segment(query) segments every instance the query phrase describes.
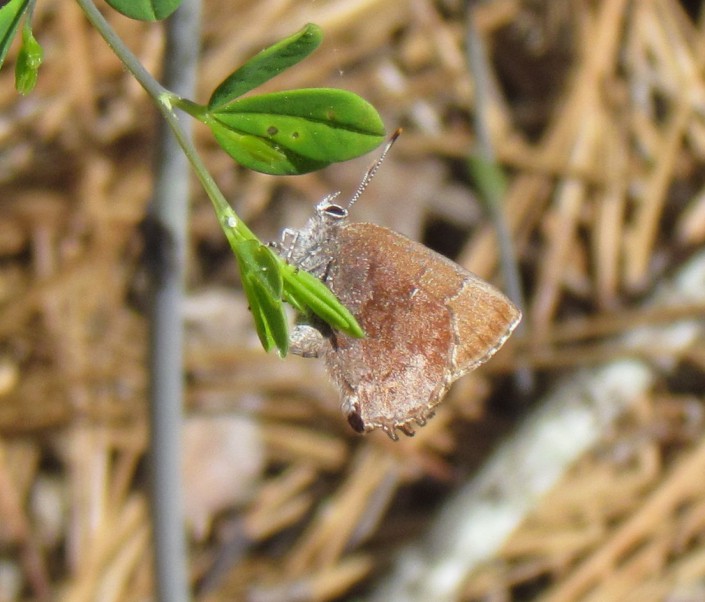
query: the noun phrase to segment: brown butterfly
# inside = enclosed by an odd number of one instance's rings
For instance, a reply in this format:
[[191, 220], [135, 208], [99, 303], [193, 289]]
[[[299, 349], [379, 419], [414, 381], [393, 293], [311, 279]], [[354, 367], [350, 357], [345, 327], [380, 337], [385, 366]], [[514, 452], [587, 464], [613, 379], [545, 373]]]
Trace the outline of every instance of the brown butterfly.
[[[355, 339], [314, 319], [298, 325], [291, 334], [291, 352], [307, 357], [323, 357], [332, 380], [342, 393], [342, 410], [352, 428], [359, 433], [381, 428], [395, 441], [397, 428], [407, 435], [414, 435], [412, 424], [424, 425], [455, 380], [486, 362], [505, 342], [521, 319], [521, 311], [496, 288], [445, 257], [391, 230], [374, 224], [348, 222], [348, 209], [334, 203], [338, 193], [327, 197], [317, 205], [315, 214], [302, 230], [284, 230], [280, 251], [287, 260], [319, 277], [354, 315], [366, 333], [366, 338]], [[380, 157], [365, 175], [348, 208], [359, 198], [380, 165], [397, 136], [397, 131]]]

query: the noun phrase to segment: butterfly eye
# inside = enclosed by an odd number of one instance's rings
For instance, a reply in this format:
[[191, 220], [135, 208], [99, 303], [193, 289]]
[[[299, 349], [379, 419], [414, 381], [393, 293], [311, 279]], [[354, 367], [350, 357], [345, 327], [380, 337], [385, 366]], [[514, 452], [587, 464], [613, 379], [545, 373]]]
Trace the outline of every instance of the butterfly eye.
[[337, 220], [346, 218], [348, 215], [347, 209], [335, 204], [330, 204], [322, 209], [322, 212], [326, 217]]

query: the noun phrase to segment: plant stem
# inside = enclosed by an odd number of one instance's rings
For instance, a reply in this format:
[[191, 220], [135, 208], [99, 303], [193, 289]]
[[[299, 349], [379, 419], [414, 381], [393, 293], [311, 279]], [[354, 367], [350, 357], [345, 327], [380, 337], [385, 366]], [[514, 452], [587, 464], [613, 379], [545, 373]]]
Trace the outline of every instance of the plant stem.
[[138, 59], [122, 41], [91, 0], [76, 0], [88, 19], [123, 63], [152, 99], [172, 131], [212, 203], [221, 226], [230, 244], [247, 239], [257, 239], [254, 235], [240, 219], [230, 206], [210, 174], [180, 122], [173, 108], [174, 105], [194, 104], [168, 90], [157, 82], [154, 78], [143, 66]]

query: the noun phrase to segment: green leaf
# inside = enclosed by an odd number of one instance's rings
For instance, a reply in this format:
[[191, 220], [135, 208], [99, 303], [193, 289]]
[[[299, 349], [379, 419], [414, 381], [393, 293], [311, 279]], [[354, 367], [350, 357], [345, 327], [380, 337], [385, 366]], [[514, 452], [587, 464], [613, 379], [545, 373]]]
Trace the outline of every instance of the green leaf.
[[24, 95], [29, 94], [34, 88], [37, 81], [39, 68], [42, 63], [43, 57], [43, 50], [34, 37], [29, 23], [25, 21], [22, 37], [22, 46], [18, 56], [15, 72], [15, 85], [18, 92]]
[[283, 175], [302, 174], [317, 170], [327, 166], [329, 162], [314, 161], [292, 152], [286, 152], [265, 140], [254, 136], [238, 133], [216, 122], [210, 122], [209, 125], [214, 136], [219, 145], [235, 160], [242, 165], [255, 171], [275, 175]]
[[164, 19], [171, 15], [180, 5], [183, 0], [105, 0], [109, 5], [117, 11], [130, 18], [142, 21], [156, 21]]
[[365, 337], [364, 332], [354, 317], [322, 282], [314, 276], [287, 263], [267, 246], [255, 239], [238, 240], [230, 242], [237, 259], [242, 283], [251, 311], [257, 332], [263, 347], [267, 352], [276, 347], [282, 357], [287, 355], [289, 343], [287, 318], [283, 307], [282, 300], [288, 301], [298, 312], [305, 314], [314, 314], [336, 329], [356, 338]]
[[323, 38], [321, 29], [316, 24], [307, 24], [300, 31], [262, 51], [226, 78], [216, 89], [211, 96], [207, 107], [212, 110], [221, 109], [235, 99], [271, 79], [283, 71], [301, 61], [316, 49], [320, 44]]
[[0, 9], [0, 67], [2, 66], [18, 28], [22, 17], [27, 9], [29, 4], [29, 0], [9, 0], [11, 1]]
[[372, 105], [353, 93], [343, 90], [322, 88], [287, 91], [249, 97], [233, 101], [223, 108], [208, 112], [205, 121], [224, 150], [240, 163], [254, 170], [271, 174], [300, 174], [319, 169], [334, 162], [345, 161], [369, 152], [383, 141], [385, 134], [382, 120]]
[[287, 355], [289, 342], [287, 318], [282, 304], [283, 290], [283, 283], [278, 261], [269, 248], [258, 241], [249, 239], [235, 243], [232, 247], [237, 257], [243, 287], [254, 319], [257, 332], [263, 347], [268, 352], [276, 346], [282, 358]]
[[289, 264], [284, 264], [283, 274], [285, 299], [300, 312], [305, 313], [304, 308], [313, 313], [334, 328], [356, 338], [361, 338], [366, 335], [355, 318], [340, 302], [330, 290], [317, 278], [307, 272], [297, 269]]

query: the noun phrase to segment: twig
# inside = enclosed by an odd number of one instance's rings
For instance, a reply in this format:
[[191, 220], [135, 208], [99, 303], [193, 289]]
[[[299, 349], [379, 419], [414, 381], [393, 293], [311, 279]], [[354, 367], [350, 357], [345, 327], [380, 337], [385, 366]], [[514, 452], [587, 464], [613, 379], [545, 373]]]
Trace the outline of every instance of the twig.
[[[150, 405], [151, 421], [150, 451], [152, 474], [152, 517], [155, 547], [155, 567], [158, 599], [164, 602], [184, 602], [189, 599], [186, 543], [184, 531], [180, 446], [182, 423], [183, 383], [182, 314], [184, 269], [186, 258], [187, 214], [190, 194], [188, 160], [170, 131], [163, 126], [159, 134], [156, 162], [155, 194], [147, 215], [157, 227], [156, 252], [151, 295], [150, 369], [151, 377]], [[200, 27], [200, 0], [186, 0], [167, 23], [167, 42], [164, 79], [166, 86], [183, 96], [192, 95], [195, 87]], [[190, 135], [186, 125], [184, 134]]]
[[[473, 75], [475, 83], [475, 126], [477, 137], [477, 153], [495, 174], [499, 168], [492, 169], [496, 164], [496, 154], [488, 126], [489, 118], [488, 110], [491, 82], [485, 48], [475, 21], [475, 9], [471, 1], [468, 6], [466, 45], [469, 67]], [[509, 297], [524, 311], [526, 306], [514, 247], [502, 205], [502, 198], [504, 191], [500, 191], [497, 186], [485, 186], [483, 198], [487, 209], [497, 233], [502, 268]], [[533, 374], [527, 366], [519, 364], [516, 375], [518, 387], [525, 394], [530, 393], [534, 386]], [[517, 333], [523, 336], [526, 332], [526, 321], [518, 325]]]

